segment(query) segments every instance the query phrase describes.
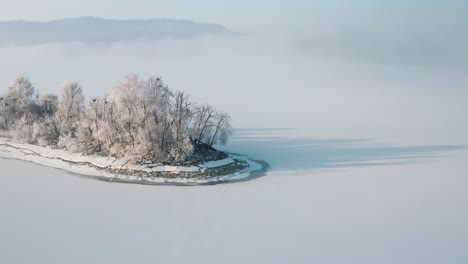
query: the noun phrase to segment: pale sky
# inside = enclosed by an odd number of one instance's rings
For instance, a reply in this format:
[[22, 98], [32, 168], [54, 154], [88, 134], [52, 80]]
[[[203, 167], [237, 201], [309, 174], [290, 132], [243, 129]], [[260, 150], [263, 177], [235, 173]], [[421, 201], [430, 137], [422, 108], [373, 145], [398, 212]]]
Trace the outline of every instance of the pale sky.
[[409, 19], [466, 22], [468, 18], [468, 1], [462, 0], [391, 0], [373, 0], [357, 0], [353, 1], [337, 0], [245, 0], [229, 1], [207, 0], [174, 0], [170, 1], [150, 0], [77, 0], [73, 1], [55, 0], [16, 0], [1, 2], [0, 16], [1, 20], [15, 20], [19, 19], [34, 20], [49, 20], [66, 17], [93, 16], [108, 18], [177, 18], [190, 19], [205, 22], [212, 22], [224, 24], [229, 27], [239, 27], [243, 28], [247, 26], [258, 27], [264, 24], [300, 24], [310, 22], [314, 18], [322, 16], [335, 19], [351, 17], [367, 17], [371, 20], [384, 18], [389, 21], [403, 19]]

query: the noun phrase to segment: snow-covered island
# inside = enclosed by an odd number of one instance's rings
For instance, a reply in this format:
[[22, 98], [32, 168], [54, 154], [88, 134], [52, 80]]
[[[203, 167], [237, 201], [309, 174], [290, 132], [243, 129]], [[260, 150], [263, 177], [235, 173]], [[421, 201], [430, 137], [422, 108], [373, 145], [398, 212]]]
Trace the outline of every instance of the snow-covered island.
[[106, 96], [92, 98], [86, 103], [81, 85], [76, 82], [67, 82], [61, 87], [59, 96], [48, 94], [42, 95], [37, 92], [30, 81], [25, 77], [20, 77], [13, 81], [5, 95], [0, 96], [0, 157], [21, 159], [102, 180], [120, 182], [150, 184], [200, 185], [242, 181], [257, 177], [267, 169], [268, 165], [262, 161], [257, 161], [238, 154], [230, 154], [216, 150], [213, 146], [217, 144], [226, 144], [232, 132], [229, 115], [207, 104], [196, 104], [183, 92], [170, 90], [160, 77], [153, 76], [144, 79], [137, 75], [130, 74]]

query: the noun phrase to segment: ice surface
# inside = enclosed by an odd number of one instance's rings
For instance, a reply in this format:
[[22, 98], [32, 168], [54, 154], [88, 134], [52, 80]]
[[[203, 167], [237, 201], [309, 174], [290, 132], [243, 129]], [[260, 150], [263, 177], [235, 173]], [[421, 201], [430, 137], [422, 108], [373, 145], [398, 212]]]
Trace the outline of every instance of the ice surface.
[[213, 168], [227, 165], [231, 164], [235, 162], [233, 158], [231, 157], [216, 161], [210, 161], [203, 164], [201, 166], [205, 168]]
[[[466, 248], [468, 241], [468, 196], [467, 190], [468, 152], [461, 149], [456, 152], [443, 151], [443, 156], [428, 155], [424, 158], [415, 158], [405, 163], [379, 164], [368, 165], [365, 159], [372, 159], [372, 155], [360, 157], [360, 166], [333, 167], [327, 166], [326, 158], [354, 160], [345, 143], [328, 141], [299, 147], [293, 142], [276, 138], [277, 144], [265, 149], [261, 143], [271, 139], [252, 137], [249, 148], [234, 139], [230, 148], [266, 157], [274, 148], [281, 159], [273, 159], [271, 172], [265, 177], [242, 183], [212, 186], [183, 187], [113, 184], [73, 177], [64, 172], [22, 161], [0, 159], [0, 262], [20, 264], [33, 263], [61, 264], [102, 263], [201, 263], [205, 264], [232, 263], [304, 264], [315, 263], [413, 264], [466, 263], [468, 259]], [[319, 144], [322, 152], [322, 161], [313, 164], [300, 173], [296, 170], [285, 172], [298, 164], [292, 159], [299, 153], [315, 156], [313, 151]], [[380, 155], [391, 159], [400, 155], [391, 148], [379, 150]], [[372, 145], [354, 143], [353, 148], [361, 149]], [[426, 149], [425, 154], [437, 152], [440, 150]], [[361, 155], [366, 152], [353, 150]]]

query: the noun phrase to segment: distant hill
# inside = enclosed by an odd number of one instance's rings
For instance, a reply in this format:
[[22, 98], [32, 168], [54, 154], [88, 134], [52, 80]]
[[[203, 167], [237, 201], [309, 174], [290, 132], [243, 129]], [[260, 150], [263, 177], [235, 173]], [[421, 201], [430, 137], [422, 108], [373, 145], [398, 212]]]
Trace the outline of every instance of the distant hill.
[[64, 19], [47, 22], [21, 21], [0, 21], [0, 46], [13, 45], [32, 45], [48, 43], [78, 42], [89, 43], [110, 43], [120, 41], [151, 40], [155, 40], [168, 38], [183, 39], [190, 39], [201, 36], [208, 35], [235, 35], [235, 33], [218, 24], [200, 23], [187, 20], [165, 19], [147, 19], [115, 20], [92, 17], [80, 17], [78, 18]]

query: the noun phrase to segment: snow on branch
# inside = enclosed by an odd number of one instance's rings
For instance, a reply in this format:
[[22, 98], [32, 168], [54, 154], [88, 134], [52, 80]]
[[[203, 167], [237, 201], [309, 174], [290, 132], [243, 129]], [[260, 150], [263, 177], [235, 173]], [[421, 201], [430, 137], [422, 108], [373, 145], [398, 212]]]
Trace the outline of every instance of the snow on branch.
[[128, 74], [121, 83], [106, 96], [93, 98], [86, 102], [81, 85], [76, 82], [69, 82], [62, 85], [58, 96], [51, 94], [40, 95], [26, 77], [20, 77], [13, 81], [5, 94], [0, 95], [0, 131], [6, 131], [16, 140], [20, 142], [65, 149], [72, 152], [88, 155], [95, 154], [117, 158], [127, 158], [136, 163], [150, 160], [156, 162], [183, 163], [191, 158], [195, 147], [201, 144], [211, 147], [216, 144], [225, 144], [232, 133], [229, 114], [222, 112], [207, 104], [196, 104], [190, 100], [190, 96], [183, 92], [171, 90], [160, 77], [152, 76], [145, 79], [135, 74]]

